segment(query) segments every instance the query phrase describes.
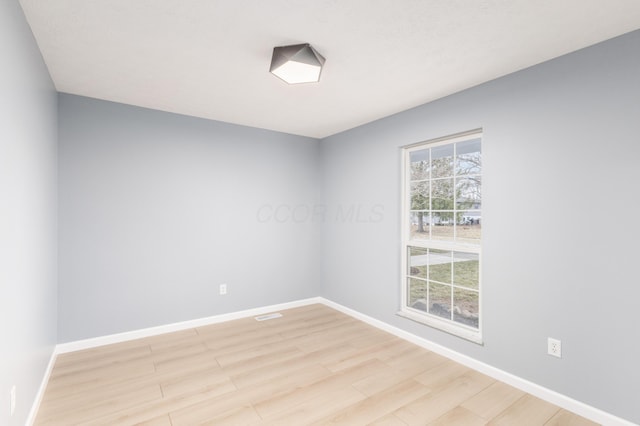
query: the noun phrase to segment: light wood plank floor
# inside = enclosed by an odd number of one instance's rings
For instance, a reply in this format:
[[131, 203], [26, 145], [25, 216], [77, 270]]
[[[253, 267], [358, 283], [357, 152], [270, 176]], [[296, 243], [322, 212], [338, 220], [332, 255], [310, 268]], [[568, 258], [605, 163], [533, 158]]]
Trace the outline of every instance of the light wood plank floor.
[[343, 314], [323, 305], [312, 305], [280, 312], [284, 317], [262, 322], [249, 318], [60, 355], [57, 359], [36, 420], [35, 425], [194, 425], [198, 424], [231, 425], [316, 425], [333, 424], [356, 425], [590, 425], [594, 423]]

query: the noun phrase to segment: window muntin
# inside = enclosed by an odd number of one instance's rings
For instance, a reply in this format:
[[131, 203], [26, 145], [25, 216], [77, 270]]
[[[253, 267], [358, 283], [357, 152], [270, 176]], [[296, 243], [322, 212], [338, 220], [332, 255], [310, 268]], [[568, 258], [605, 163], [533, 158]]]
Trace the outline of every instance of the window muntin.
[[403, 254], [403, 300], [400, 314], [476, 342], [481, 342], [481, 323], [480, 248], [481, 234], [482, 180], [481, 131], [411, 146], [404, 149]]

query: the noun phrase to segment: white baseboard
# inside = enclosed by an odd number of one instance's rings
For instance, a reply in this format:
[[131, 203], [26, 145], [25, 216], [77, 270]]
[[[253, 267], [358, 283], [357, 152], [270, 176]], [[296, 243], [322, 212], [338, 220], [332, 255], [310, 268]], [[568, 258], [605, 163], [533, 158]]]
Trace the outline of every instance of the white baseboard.
[[316, 303], [323, 303], [320, 297], [306, 299], [240, 311], [192, 320], [120, 333], [66, 343], [58, 344], [55, 353], [59, 354], [81, 350], [116, 343], [172, 332], [238, 319], [260, 315], [280, 310], [284, 310]]
[[637, 426], [636, 424], [623, 419], [571, 398], [497, 368], [408, 332], [359, 312], [324, 298], [320, 298], [322, 303], [375, 327], [450, 359], [530, 394], [588, 419], [606, 426]]
[[55, 347], [49, 359], [49, 361], [37, 393], [26, 421], [25, 425], [29, 426], [33, 425], [45, 392], [52, 370], [55, 363], [56, 357], [56, 352]]
[[446, 357], [475, 370], [506, 383], [523, 391], [603, 425], [610, 426], [638, 426], [633, 423], [541, 386], [428, 340], [329, 300], [321, 297], [315, 297], [307, 299], [224, 314], [160, 326], [77, 341], [57, 345], [52, 356], [40, 389], [29, 416], [28, 425], [32, 425], [43, 394], [57, 354], [71, 352], [171, 332], [270, 313], [276, 311], [320, 303], [344, 313], [391, 334]]

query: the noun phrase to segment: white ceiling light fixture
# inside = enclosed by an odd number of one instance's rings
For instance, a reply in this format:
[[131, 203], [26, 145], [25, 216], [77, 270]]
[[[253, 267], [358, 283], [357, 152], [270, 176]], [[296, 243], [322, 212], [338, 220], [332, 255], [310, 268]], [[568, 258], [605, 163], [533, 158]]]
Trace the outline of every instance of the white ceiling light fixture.
[[273, 51], [270, 72], [289, 84], [309, 83], [318, 82], [320, 77], [325, 58], [321, 55], [308, 43], [303, 44], [275, 47]]

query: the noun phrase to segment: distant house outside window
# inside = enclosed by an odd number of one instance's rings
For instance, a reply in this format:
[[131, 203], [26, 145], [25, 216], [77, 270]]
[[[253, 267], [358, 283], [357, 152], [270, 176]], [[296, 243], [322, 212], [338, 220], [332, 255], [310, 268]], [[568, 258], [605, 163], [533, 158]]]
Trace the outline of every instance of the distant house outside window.
[[403, 176], [402, 275], [402, 303], [400, 315], [478, 343], [482, 343], [481, 326], [481, 277], [482, 185], [482, 134], [480, 130], [413, 145], [403, 148]]

